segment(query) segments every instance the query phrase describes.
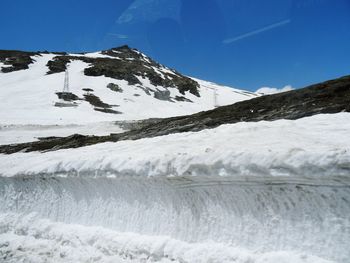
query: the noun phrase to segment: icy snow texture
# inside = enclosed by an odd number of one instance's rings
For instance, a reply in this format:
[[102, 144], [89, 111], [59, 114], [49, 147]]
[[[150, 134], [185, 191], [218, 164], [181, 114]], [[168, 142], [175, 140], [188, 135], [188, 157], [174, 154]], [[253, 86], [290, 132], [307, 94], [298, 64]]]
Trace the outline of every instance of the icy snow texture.
[[129, 233], [122, 233], [99, 227], [87, 227], [76, 225], [50, 222], [49, 220], [37, 220], [34, 214], [22, 217], [15, 214], [1, 214], [0, 219], [0, 255], [11, 255], [3, 262], [31, 262], [36, 263], [47, 262], [64, 263], [69, 262], [73, 263], [80, 262], [107, 262], [114, 263], [149, 262], [172, 263], [185, 262], [198, 263], [202, 262], [223, 263], [231, 262], [244, 263], [331, 263], [329, 261], [299, 253], [284, 252], [254, 253], [245, 249], [232, 247], [212, 242], [193, 244], [181, 241], [164, 236], [146, 236]]
[[[40, 153], [19, 153], [0, 156], [0, 253], [9, 254], [7, 262], [14, 262], [18, 259], [34, 256], [33, 263], [42, 260], [104, 262], [121, 257], [120, 262], [167, 262], [173, 260], [180, 262], [325, 262], [324, 260], [346, 263], [350, 257], [350, 143], [348, 136], [350, 129], [350, 113], [341, 113], [330, 115], [320, 115], [293, 121], [289, 120], [252, 123], [237, 123], [195, 133], [183, 133], [139, 140], [100, 144], [82, 148]], [[74, 254], [66, 253], [74, 249]]]

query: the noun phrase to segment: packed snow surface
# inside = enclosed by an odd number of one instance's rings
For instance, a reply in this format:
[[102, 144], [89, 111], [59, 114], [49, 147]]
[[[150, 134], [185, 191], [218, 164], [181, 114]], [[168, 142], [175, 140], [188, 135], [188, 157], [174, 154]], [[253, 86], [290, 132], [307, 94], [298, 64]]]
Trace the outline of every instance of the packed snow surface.
[[220, 126], [214, 129], [115, 143], [106, 143], [80, 148], [46, 152], [18, 153], [0, 156], [0, 259], [5, 262], [157, 262], [271, 262], [336, 262], [347, 263], [350, 257], [350, 141], [350, 113], [327, 114], [295, 120], [280, 120], [271, 122], [241, 123]]
[[38, 152], [13, 154], [0, 156], [0, 175], [5, 176], [23, 176], [37, 174], [54, 174], [107, 176], [105, 175], [122, 176], [196, 176], [200, 177], [211, 176], [224, 176], [237, 178], [246, 177], [290, 177], [303, 179], [314, 178], [349, 176], [350, 164], [350, 142], [348, 138], [350, 129], [350, 113], [345, 113], [319, 115], [297, 120], [281, 120], [270, 122], [245, 122], [223, 125], [214, 129], [209, 129], [197, 132], [180, 133], [131, 141], [110, 142], [74, 149], [69, 149], [42, 153]]

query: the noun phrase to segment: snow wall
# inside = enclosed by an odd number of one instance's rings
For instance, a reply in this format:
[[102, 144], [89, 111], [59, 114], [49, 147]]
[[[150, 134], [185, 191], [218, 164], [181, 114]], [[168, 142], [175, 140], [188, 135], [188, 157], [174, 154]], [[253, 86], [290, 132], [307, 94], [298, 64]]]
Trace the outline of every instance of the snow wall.
[[[119, 178], [95, 177], [45, 176], [35, 175], [24, 178], [16, 177], [0, 177], [0, 254], [13, 253], [13, 237], [7, 236], [11, 232], [18, 240], [21, 235], [31, 235], [35, 239], [46, 235], [46, 242], [56, 240], [61, 247], [65, 245], [61, 239], [68, 233], [63, 228], [71, 228], [72, 224], [80, 225], [70, 231], [79, 236], [79, 227], [88, 227], [80, 233], [86, 233], [95, 227], [101, 227], [100, 231], [94, 232], [95, 239], [86, 241], [90, 245], [101, 237], [105, 239], [99, 246], [99, 253], [112, 252], [131, 262], [161, 262], [166, 259], [178, 262], [207, 262], [212, 256], [212, 262], [329, 262], [324, 260], [349, 263], [350, 253], [350, 185], [348, 179], [340, 178], [313, 180], [285, 178], [263, 179], [233, 179], [222, 177], [171, 177], [163, 178], [141, 177], [125, 177]], [[270, 254], [277, 251], [293, 251], [294, 255], [301, 255], [298, 260], [290, 255]], [[47, 224], [47, 220], [60, 223], [55, 232]], [[119, 233], [125, 233], [123, 241], [116, 241]], [[125, 235], [129, 235], [128, 248], [125, 248]], [[108, 234], [113, 245], [106, 247]], [[137, 238], [131, 232], [143, 237], [142, 242]], [[72, 243], [73, 237], [69, 235], [67, 243]], [[62, 255], [62, 250], [59, 255], [64, 262], [68, 262]], [[180, 253], [180, 244], [187, 244]], [[35, 252], [41, 249], [31, 248]], [[292, 261], [284, 261], [287, 257]], [[190, 255], [191, 247], [194, 252]], [[159, 244], [155, 250], [155, 243]], [[79, 243], [83, 242], [80, 236]]]

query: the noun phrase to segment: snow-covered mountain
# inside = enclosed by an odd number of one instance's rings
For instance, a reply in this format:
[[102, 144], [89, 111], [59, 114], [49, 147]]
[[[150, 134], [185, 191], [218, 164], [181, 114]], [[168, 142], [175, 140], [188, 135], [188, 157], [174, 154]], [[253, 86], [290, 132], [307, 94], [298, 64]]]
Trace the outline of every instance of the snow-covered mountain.
[[[226, 262], [249, 263], [348, 263], [350, 256], [350, 139], [350, 75], [301, 89], [267, 96], [261, 96], [186, 77], [155, 62], [138, 51], [122, 47], [101, 52], [82, 54], [34, 53], [10, 51], [0, 52], [2, 71], [0, 77], [2, 102], [0, 106], [0, 163], [0, 262], [63, 262], [133, 262], [222, 263]], [[62, 93], [66, 67], [69, 73], [70, 92]], [[154, 119], [130, 121], [150, 117]]]
[[[1, 124], [16, 125], [30, 124], [34, 125], [81, 124], [120, 120], [134, 120], [185, 115], [244, 100], [256, 97], [254, 93], [214, 84], [209, 82], [187, 77], [154, 61], [140, 52], [127, 46], [121, 47], [99, 52], [79, 54], [39, 52], [0, 51], [0, 85], [2, 101], [0, 105], [0, 116]], [[62, 96], [66, 68], [69, 73], [69, 88], [72, 96]], [[53, 107], [62, 99], [76, 105], [76, 107]]]

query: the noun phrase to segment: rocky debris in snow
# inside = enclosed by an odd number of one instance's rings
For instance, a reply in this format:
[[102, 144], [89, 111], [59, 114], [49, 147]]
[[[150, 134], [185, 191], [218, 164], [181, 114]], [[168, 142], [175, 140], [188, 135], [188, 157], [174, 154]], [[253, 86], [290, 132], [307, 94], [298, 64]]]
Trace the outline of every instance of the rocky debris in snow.
[[186, 98], [187, 97], [181, 96], [175, 96], [174, 100], [175, 99], [177, 101], [192, 102], [191, 100]]
[[118, 92], [123, 92], [123, 89], [117, 84], [113, 83], [109, 83], [107, 86], [107, 88], [108, 88], [113, 91]]
[[165, 91], [159, 90], [157, 89], [154, 93], [154, 98], [161, 100], [168, 101], [172, 101], [170, 97], [170, 91], [168, 90], [163, 90]]
[[84, 96], [85, 100], [91, 104], [93, 106], [99, 108], [107, 108], [105, 109], [112, 108], [114, 106], [118, 106], [116, 105], [111, 105], [104, 102], [97, 96], [93, 94], [84, 94]]
[[49, 68], [49, 72], [48, 70], [47, 74], [51, 74], [63, 72], [67, 69], [67, 65], [70, 61], [71, 62], [70, 56], [62, 55], [61, 56], [57, 56], [52, 59], [53, 60], [48, 61], [47, 66]]
[[138, 123], [134, 129], [120, 134], [112, 134], [108, 136], [89, 136], [77, 135], [61, 138], [51, 138], [37, 142], [7, 145], [0, 146], [0, 153], [10, 154], [21, 151], [27, 152], [53, 150], [68, 148], [74, 148], [98, 143], [111, 141], [114, 142], [122, 140], [135, 140], [143, 138], [160, 136], [175, 133], [194, 131], [198, 131], [209, 128], [214, 128], [220, 125], [241, 122], [252, 122], [264, 120], [269, 121], [281, 119], [292, 119], [292, 120], [323, 113], [350, 112], [350, 75], [340, 78], [313, 85], [302, 89], [276, 94], [263, 96], [210, 110], [191, 115], [168, 118], [156, 120], [149, 123]]
[[3, 73], [7, 73], [15, 71], [27, 69], [29, 68], [29, 64], [33, 63], [36, 60], [32, 58], [32, 56], [36, 56], [41, 54], [37, 52], [27, 52], [12, 50], [0, 50], [0, 62], [2, 62], [5, 66], [2, 67], [1, 70]]
[[81, 98], [80, 98], [76, 95], [70, 92], [56, 92], [56, 96], [57, 95], [59, 99], [61, 99], [65, 101], [70, 101], [81, 100]]
[[89, 88], [83, 88], [82, 90], [86, 92], [88, 94], [89, 94], [94, 91], [93, 89]]
[[94, 110], [106, 113], [115, 114], [122, 114], [122, 112], [118, 111], [108, 108], [99, 108], [95, 107]]

